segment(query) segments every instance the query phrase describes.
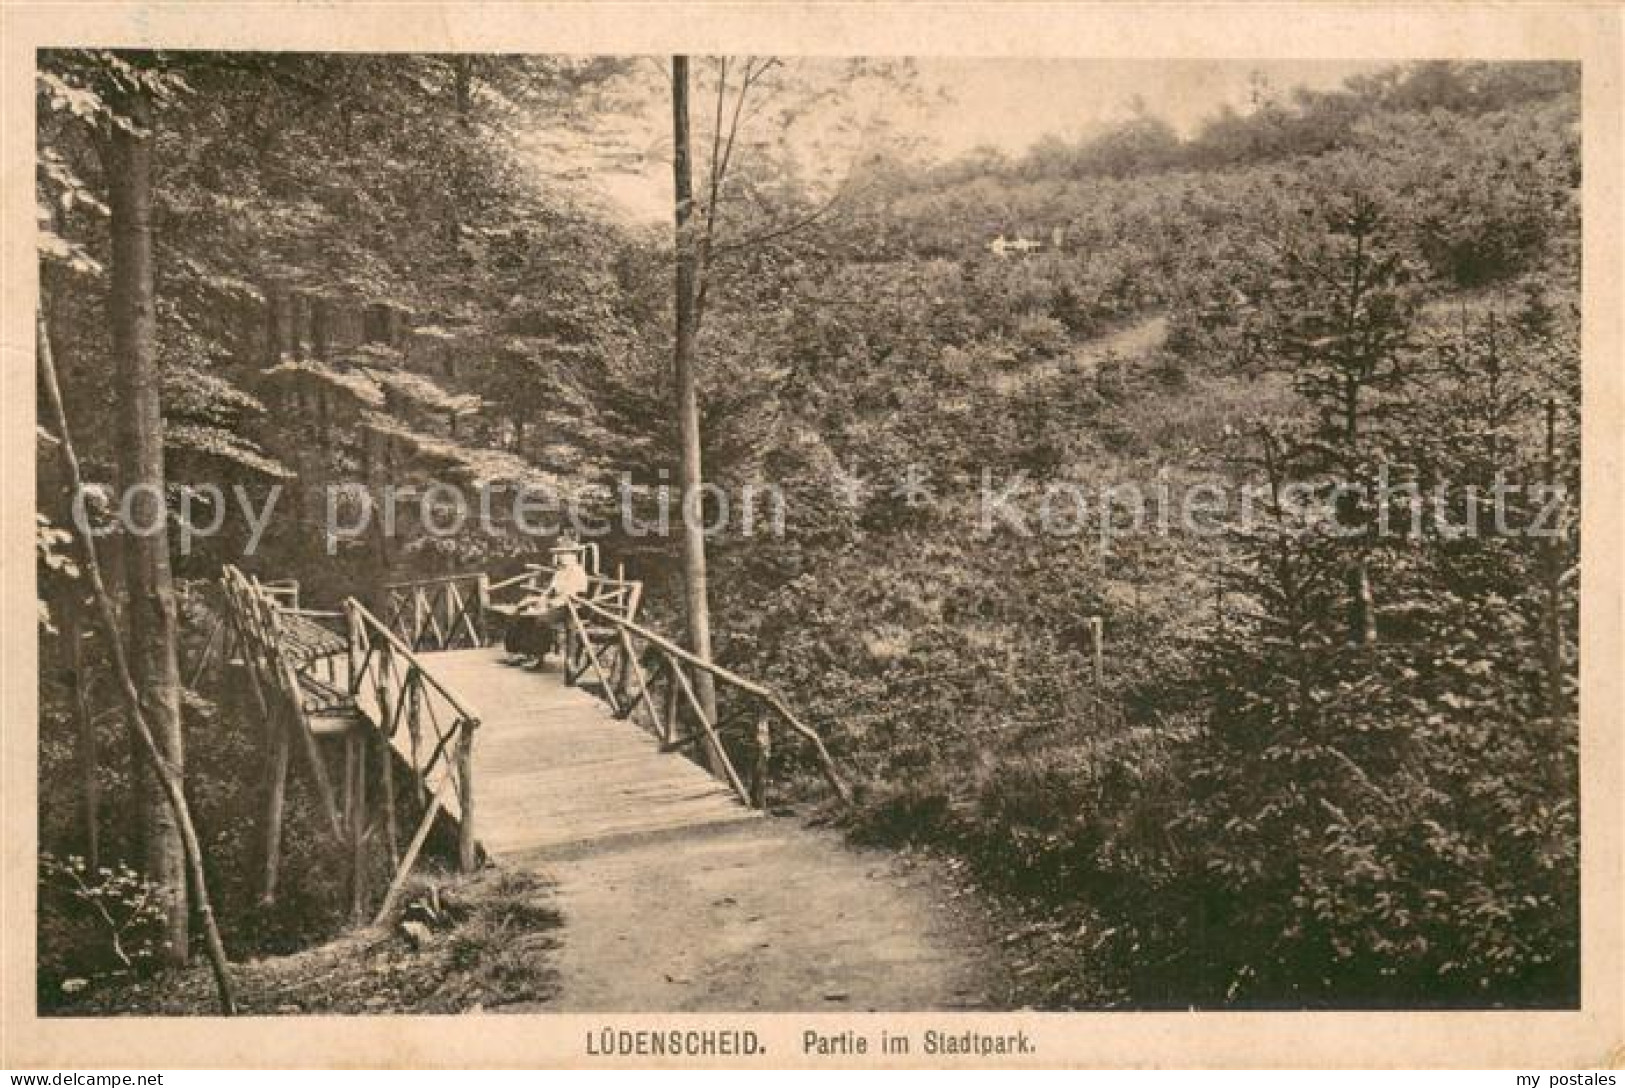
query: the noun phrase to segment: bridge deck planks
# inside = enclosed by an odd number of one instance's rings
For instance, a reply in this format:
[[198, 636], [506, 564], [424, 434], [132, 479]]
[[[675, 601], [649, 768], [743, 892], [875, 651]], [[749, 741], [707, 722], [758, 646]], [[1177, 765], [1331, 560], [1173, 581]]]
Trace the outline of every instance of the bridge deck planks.
[[760, 817], [728, 789], [682, 755], [661, 751], [655, 738], [633, 722], [615, 719], [601, 699], [565, 684], [555, 659], [543, 672], [504, 665], [500, 648], [440, 651], [422, 656], [426, 667], [465, 702], [480, 721], [474, 743], [475, 832], [487, 851], [497, 860], [522, 854], [530, 858], [554, 848], [574, 848], [602, 840], [726, 824]]

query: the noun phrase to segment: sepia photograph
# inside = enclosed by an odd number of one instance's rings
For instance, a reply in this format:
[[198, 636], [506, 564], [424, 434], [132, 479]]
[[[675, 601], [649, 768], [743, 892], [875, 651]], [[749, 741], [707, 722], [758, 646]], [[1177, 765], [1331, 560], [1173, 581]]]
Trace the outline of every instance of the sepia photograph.
[[[865, 52], [473, 50], [448, 38], [443, 49], [41, 45], [33, 54], [33, 316], [34, 661], [30, 750], [35, 850], [5, 877], [30, 889], [33, 1018], [67, 1025], [124, 1018], [565, 1017], [582, 1060], [725, 1062], [768, 1053], [750, 1020], [617, 1020], [618, 1015], [803, 1013], [776, 1061], [1021, 1062], [1039, 1046], [1018, 1022], [954, 1014], [1580, 1011], [1593, 960], [1582, 956], [1581, 713], [1582, 509], [1582, 451], [1606, 435], [1582, 393], [1583, 63], [1565, 56], [971, 56], [903, 48]], [[858, 1014], [929, 1014], [905, 1030], [850, 1030]]]

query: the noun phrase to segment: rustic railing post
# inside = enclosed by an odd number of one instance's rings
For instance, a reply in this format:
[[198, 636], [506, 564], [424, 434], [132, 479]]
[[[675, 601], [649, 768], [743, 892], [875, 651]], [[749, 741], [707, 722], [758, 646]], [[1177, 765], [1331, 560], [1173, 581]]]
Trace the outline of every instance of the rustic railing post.
[[489, 645], [491, 638], [487, 625], [491, 602], [490, 578], [486, 573], [480, 573], [477, 577], [474, 625], [477, 635], [477, 645], [482, 646]]
[[665, 655], [662, 660], [667, 683], [664, 724], [665, 732], [664, 741], [668, 744], [675, 743], [679, 738], [681, 731], [681, 693], [674, 659], [669, 655]]
[[573, 625], [566, 624], [560, 646], [562, 681], [566, 687], [574, 686], [575, 678], [572, 667], [572, 659], [574, 655], [574, 634]]
[[753, 806], [764, 811], [767, 807], [768, 778], [772, 744], [770, 719], [766, 714], [758, 718], [755, 729], [755, 755], [751, 781], [751, 797]]
[[391, 674], [395, 659], [387, 643], [379, 649], [378, 667], [376, 674], [375, 694], [378, 707], [377, 727], [386, 733], [390, 730], [394, 723], [399, 693], [395, 688], [395, 677]]
[[422, 728], [422, 690], [421, 679], [417, 670], [413, 668], [408, 671], [406, 684], [408, 703], [408, 721], [410, 762], [419, 797], [421, 803], [427, 803], [427, 787], [423, 780], [423, 769], [420, 765], [420, 755]]
[[473, 753], [473, 743], [477, 722], [471, 719], [464, 718], [456, 725], [459, 731], [455, 755], [457, 785], [460, 811], [458, 845], [458, 861], [460, 870], [465, 873], [473, 871], [477, 863], [474, 824]]
[[[615, 680], [609, 670], [605, 669], [583, 621], [571, 598], [566, 598], [565, 602], [571, 619], [570, 626], [579, 640], [588, 663], [593, 669], [602, 688], [604, 696], [615, 716], [620, 717], [620, 703], [615, 690]], [[583, 665], [583, 674], [587, 666]]]
[[630, 718], [635, 711], [638, 690], [634, 684], [633, 672], [635, 664], [628, 644], [622, 637], [626, 633], [618, 627], [615, 645], [617, 656], [614, 667], [617, 695], [622, 707], [621, 715]]
[[363, 658], [362, 642], [364, 634], [354, 600], [346, 599], [343, 606], [346, 622], [348, 673], [346, 689], [352, 696], [359, 693]]
[[374, 918], [373, 925], [381, 925], [386, 921], [413, 867], [418, 856], [432, 829], [436, 817], [443, 807], [442, 791], [437, 790], [430, 798], [416, 830], [399, 864]]
[[650, 720], [649, 725], [663, 741], [667, 739], [665, 725], [661, 720], [659, 711], [649, 691], [649, 679], [644, 671], [633, 643], [632, 636], [626, 628], [622, 627], [617, 630], [626, 663], [628, 676], [636, 681], [637, 689], [633, 696], [629, 696], [628, 716], [634, 719], [637, 702], [641, 702], [649, 714]]
[[1102, 696], [1104, 677], [1104, 641], [1103, 618], [1099, 616], [1090, 616], [1088, 620], [1092, 646], [1093, 682], [1097, 700]]
[[341, 814], [332, 786], [329, 775], [306, 711], [301, 701], [300, 687], [292, 666], [278, 655], [277, 667], [281, 678], [281, 700], [288, 715], [289, 726], [298, 733], [307, 763], [322, 806], [329, 819], [331, 831], [336, 842], [344, 842], [344, 834]]
[[367, 817], [366, 808], [367, 733], [360, 728], [354, 728], [347, 735], [348, 748], [346, 764], [351, 776], [351, 783], [349, 787], [350, 815], [349, 833], [351, 850], [351, 915], [353, 923], [360, 924], [365, 920], [366, 896], [366, 852], [365, 848]]
[[265, 823], [265, 849], [263, 879], [260, 898], [261, 905], [269, 906], [275, 903], [279, 874], [283, 818], [286, 786], [291, 747], [288, 723], [278, 715], [270, 718], [271, 757], [268, 766]]
[[396, 866], [400, 859], [398, 820], [393, 765], [393, 752], [391, 738], [383, 736], [379, 745], [379, 765], [385, 841], [391, 864]]
[[674, 661], [673, 674], [683, 696], [696, 720], [699, 750], [708, 756], [713, 767], [719, 768], [722, 776], [743, 802], [749, 803], [749, 792], [738, 777], [715, 729], [715, 723], [709, 718], [692, 685]]

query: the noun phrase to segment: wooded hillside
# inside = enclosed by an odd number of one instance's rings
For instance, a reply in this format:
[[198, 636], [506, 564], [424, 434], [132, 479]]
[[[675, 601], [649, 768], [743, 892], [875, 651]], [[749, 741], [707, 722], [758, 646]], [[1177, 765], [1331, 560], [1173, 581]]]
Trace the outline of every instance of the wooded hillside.
[[[772, 483], [784, 494], [783, 535], [720, 532], [707, 543], [715, 659], [780, 690], [823, 735], [856, 788], [844, 827], [859, 840], [938, 851], [1003, 917], [1022, 1002], [1043, 1006], [1571, 1006], [1578, 1002], [1579, 90], [1573, 65], [1440, 63], [1399, 66], [1332, 92], [1260, 93], [1184, 138], [1148, 112], [1087, 140], [934, 162], [890, 146], [862, 159], [833, 195], [784, 149], [740, 142], [752, 164], [697, 200], [750, 238], [708, 250], [695, 362], [705, 477], [726, 492]], [[612, 215], [536, 165], [537, 119], [591, 143], [647, 97], [647, 72], [616, 58], [44, 53], [39, 83], [43, 314], [84, 476], [110, 493], [136, 471], [119, 419], [130, 352], [119, 322], [126, 137], [150, 151], [152, 369], [170, 517], [204, 484], [281, 498], [251, 558], [241, 516], [224, 533], [165, 550], [178, 597], [173, 740], [207, 858], [226, 944], [234, 954], [288, 951], [332, 934], [346, 919], [342, 893], [323, 871], [315, 808], [295, 779], [287, 880], [275, 909], [257, 905], [255, 843], [237, 832], [257, 808], [259, 740], [237, 692], [197, 670], [215, 611], [205, 584], [229, 561], [329, 602], [409, 575], [518, 565], [551, 545], [517, 531], [325, 537], [321, 496], [334, 482], [532, 485], [582, 500], [609, 524], [600, 546], [651, 586], [649, 613], [670, 632], [685, 630], [681, 534], [630, 533], [612, 490], [682, 479], [673, 387], [673, 236]], [[106, 642], [93, 627], [53, 428], [40, 412], [42, 1007], [107, 976], [186, 958], [185, 881], [128, 737]], [[1046, 485], [1255, 488], [1257, 510], [1117, 532], [1128, 511], [1089, 506], [1060, 535], [983, 521], [988, 479], [1002, 492], [1018, 478], [1029, 516]], [[128, 643], [147, 646], [154, 562], [127, 533], [99, 540]], [[708, 60], [695, 83], [700, 158], [715, 167], [731, 93]], [[774, 754], [807, 810], [830, 801], [815, 768], [790, 750]]]

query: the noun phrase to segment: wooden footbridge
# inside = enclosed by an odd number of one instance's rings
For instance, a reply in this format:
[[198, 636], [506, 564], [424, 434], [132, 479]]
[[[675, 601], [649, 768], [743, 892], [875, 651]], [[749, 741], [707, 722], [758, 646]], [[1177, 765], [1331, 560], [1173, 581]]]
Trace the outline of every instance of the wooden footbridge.
[[[774, 692], [698, 657], [638, 622], [641, 583], [598, 573], [594, 548], [581, 549], [590, 571], [588, 592], [569, 599], [562, 662], [538, 668], [509, 664], [499, 642], [516, 602], [548, 578], [542, 567], [496, 582], [484, 574], [456, 575], [391, 585], [379, 617], [351, 597], [333, 612], [303, 608], [296, 583], [261, 582], [229, 566], [223, 573], [223, 660], [241, 668], [266, 727], [263, 898], [276, 896], [286, 785], [295, 756], [309, 777], [330, 835], [347, 852], [352, 914], [363, 920], [377, 896], [368, 881], [381, 851], [391, 874], [375, 916], [387, 915], [431, 834], [455, 827], [459, 864], [470, 870], [484, 857], [521, 865], [594, 843], [760, 819], [768, 802], [774, 743], [784, 739], [804, 746], [839, 797], [847, 793], [821, 740]], [[714, 716], [700, 689], [707, 682], [716, 689]]]

